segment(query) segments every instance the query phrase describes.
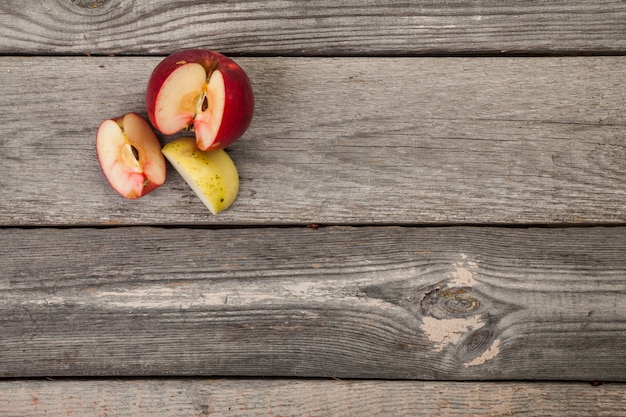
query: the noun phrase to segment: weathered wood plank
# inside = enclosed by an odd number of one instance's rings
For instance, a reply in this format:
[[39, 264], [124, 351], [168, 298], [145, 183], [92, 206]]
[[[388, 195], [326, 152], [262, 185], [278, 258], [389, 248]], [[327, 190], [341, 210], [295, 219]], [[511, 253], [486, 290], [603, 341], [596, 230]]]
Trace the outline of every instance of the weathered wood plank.
[[0, 155], [0, 225], [155, 224], [293, 224], [320, 223], [338, 224], [535, 223], [625, 223], [626, 208], [626, 57], [454, 59], [419, 58], [389, 59], [252, 58], [239, 60], [251, 77], [257, 97], [257, 111], [250, 130], [230, 149], [241, 175], [241, 194], [232, 209], [213, 217], [175, 172], [170, 171], [165, 186], [139, 201], [127, 201], [115, 194], [101, 175], [94, 149], [96, 129], [102, 120], [131, 111], [143, 112], [145, 84], [158, 58], [45, 58], [4, 57], [0, 59]]
[[301, 1], [230, 2], [221, 0], [173, 2], [166, 0], [67, 0], [43, 3], [33, 0], [3, 0], [0, 5], [0, 52], [26, 54], [123, 54], [160, 54], [187, 47], [202, 46], [230, 53], [297, 55], [439, 54], [462, 53], [622, 53], [626, 51], [626, 4], [619, 0], [584, 0], [525, 2], [511, 0], [466, 2], [426, 0], [407, 2], [366, 0], [334, 2], [329, 0]]
[[545, 229], [368, 227], [362, 228], [264, 228], [220, 230], [139, 228], [71, 229], [3, 229], [0, 250], [0, 377], [57, 376], [217, 375], [224, 376], [299, 376], [318, 377], [461, 380], [626, 380], [626, 227]]
[[585, 383], [558, 384], [552, 383], [478, 383], [386, 381], [268, 380], [234, 379], [202, 380], [198, 379], [163, 379], [159, 380], [73, 381], [0, 381], [0, 414], [4, 416], [78, 416], [82, 417], [114, 415], [118, 417], [169, 416], [184, 417], [237, 415], [242, 417], [263, 415], [280, 416], [399, 416], [470, 416], [474, 417], [519, 416], [602, 416], [613, 417], [626, 414], [626, 387], [622, 384], [609, 384], [593, 387]]

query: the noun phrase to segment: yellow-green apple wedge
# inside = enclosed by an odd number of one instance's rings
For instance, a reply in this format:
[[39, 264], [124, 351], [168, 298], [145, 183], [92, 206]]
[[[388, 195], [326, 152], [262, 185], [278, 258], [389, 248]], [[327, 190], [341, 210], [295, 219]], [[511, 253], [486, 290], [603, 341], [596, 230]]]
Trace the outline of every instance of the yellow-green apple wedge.
[[152, 128], [145, 119], [135, 113], [128, 113], [122, 117], [106, 120], [100, 124], [96, 138], [96, 149], [98, 158], [102, 171], [113, 189], [126, 198], [133, 199], [140, 197], [152, 191], [164, 183], [166, 176], [166, 163], [161, 150], [161, 145]]
[[212, 213], [216, 214], [230, 207], [237, 197], [239, 189], [239, 178], [237, 168], [228, 154], [223, 150], [202, 151], [197, 147], [194, 139], [189, 137], [182, 137], [173, 140], [163, 147], [162, 152], [168, 160]]
[[200, 49], [190, 49], [176, 52], [163, 59], [155, 68], [149, 80], [146, 95], [146, 103], [148, 116], [154, 127], [164, 134], [169, 135], [183, 130], [194, 131], [198, 148], [204, 150], [223, 149], [244, 134], [251, 122], [254, 110], [254, 98], [250, 81], [243, 69], [231, 59], [216, 52]]

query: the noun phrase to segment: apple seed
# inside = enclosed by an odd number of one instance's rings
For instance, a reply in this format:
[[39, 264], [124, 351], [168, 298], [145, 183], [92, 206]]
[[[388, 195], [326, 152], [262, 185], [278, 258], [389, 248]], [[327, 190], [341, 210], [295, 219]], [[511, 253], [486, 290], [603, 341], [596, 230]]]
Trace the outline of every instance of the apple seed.
[[139, 153], [137, 149], [132, 145], [131, 146], [131, 150], [133, 154], [133, 155], [138, 162], [139, 160]]

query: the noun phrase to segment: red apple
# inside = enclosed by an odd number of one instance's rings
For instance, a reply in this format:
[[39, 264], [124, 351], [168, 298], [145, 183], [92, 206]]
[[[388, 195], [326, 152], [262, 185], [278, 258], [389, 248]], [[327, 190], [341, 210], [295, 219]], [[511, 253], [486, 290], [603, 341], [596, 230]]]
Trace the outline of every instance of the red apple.
[[229, 58], [216, 52], [199, 49], [191, 49], [173, 53], [161, 61], [154, 70], [148, 83], [146, 99], [148, 117], [155, 128], [164, 134], [169, 135], [184, 130], [194, 131], [198, 148], [204, 151], [224, 148], [243, 135], [251, 122], [254, 110], [254, 99], [251, 84], [244, 70]]
[[135, 113], [129, 113], [121, 117], [103, 121], [97, 131], [96, 144], [97, 154], [102, 171], [113, 189], [126, 198], [134, 199], [145, 195], [164, 183], [166, 175], [166, 162], [161, 150], [161, 145], [150, 125], [142, 117]]

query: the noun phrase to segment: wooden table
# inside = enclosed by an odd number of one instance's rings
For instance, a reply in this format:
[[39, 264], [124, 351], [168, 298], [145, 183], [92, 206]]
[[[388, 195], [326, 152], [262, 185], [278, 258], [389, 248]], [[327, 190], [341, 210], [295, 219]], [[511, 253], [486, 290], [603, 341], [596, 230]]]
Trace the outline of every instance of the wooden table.
[[[409, 416], [626, 415], [626, 2], [619, 0], [518, 1], [268, 1], [264, 2], [108, 0], [10, 0], [0, 3], [0, 350], [0, 416], [221, 416]], [[119, 197], [104, 180], [95, 155], [95, 131], [102, 120], [132, 111], [145, 115], [144, 90], [153, 67], [168, 53], [193, 46], [216, 50], [233, 57], [250, 75], [256, 97], [256, 115], [246, 135], [228, 149], [240, 171], [241, 189], [234, 207], [213, 217], [172, 168], [164, 186], [135, 202]]]

